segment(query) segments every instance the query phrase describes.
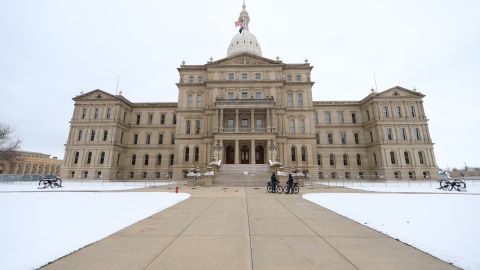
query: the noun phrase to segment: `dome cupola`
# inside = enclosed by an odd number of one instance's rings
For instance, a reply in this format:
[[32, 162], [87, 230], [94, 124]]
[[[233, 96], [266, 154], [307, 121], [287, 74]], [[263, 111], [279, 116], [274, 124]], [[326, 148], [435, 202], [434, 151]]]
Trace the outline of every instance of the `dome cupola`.
[[261, 48], [256, 38], [249, 30], [249, 26], [250, 18], [248, 12], [247, 12], [245, 3], [243, 3], [241, 12], [237, 22], [240, 27], [239, 33], [236, 34], [232, 39], [229, 45], [227, 52], [227, 57], [229, 57], [240, 54], [245, 53], [250, 53], [258, 56], [262, 56]]

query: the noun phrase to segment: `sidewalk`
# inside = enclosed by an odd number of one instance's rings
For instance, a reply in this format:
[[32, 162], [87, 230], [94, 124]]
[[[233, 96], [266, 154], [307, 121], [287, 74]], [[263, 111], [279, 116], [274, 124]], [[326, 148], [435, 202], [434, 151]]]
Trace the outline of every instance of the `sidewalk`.
[[[41, 269], [200, 269], [388, 269], [457, 269], [440, 260], [303, 199], [300, 195], [268, 194], [264, 188], [238, 188], [232, 187], [225, 189], [212, 187], [210, 188], [186, 189], [182, 190], [192, 194], [191, 198], [122, 230], [106, 238], [48, 265]], [[315, 189], [302, 189], [307, 193], [320, 191]], [[329, 189], [328, 192], [341, 192], [345, 189]]]

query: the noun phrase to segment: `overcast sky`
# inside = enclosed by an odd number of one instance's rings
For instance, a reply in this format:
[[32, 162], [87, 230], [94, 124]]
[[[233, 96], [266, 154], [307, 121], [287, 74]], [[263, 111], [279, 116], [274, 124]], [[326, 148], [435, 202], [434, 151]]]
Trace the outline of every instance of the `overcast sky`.
[[[63, 157], [73, 106], [72, 98], [84, 91], [99, 89], [115, 93], [118, 74], [125, 97], [134, 102], [177, 101], [177, 68], [183, 59], [189, 64], [205, 64], [211, 56], [215, 59], [224, 58], [230, 41], [237, 31], [234, 24], [241, 10], [242, 0], [128, 1], [111, 0], [51, 1], [0, 0], [0, 123], [8, 124], [16, 130], [15, 136], [22, 139], [22, 150], [35, 151]], [[314, 100], [359, 100], [367, 96], [374, 85], [373, 75], [375, 72], [379, 91], [398, 85], [411, 89], [415, 88], [426, 95], [424, 102], [438, 165], [444, 167], [480, 166], [480, 105], [480, 1], [405, 0], [399, 1], [349, 0], [337, 1], [285, 0], [247, 0], [246, 5], [251, 18], [250, 31], [257, 37], [264, 56], [272, 59], [278, 56], [286, 63], [302, 63], [306, 57], [314, 67], [312, 72]]]

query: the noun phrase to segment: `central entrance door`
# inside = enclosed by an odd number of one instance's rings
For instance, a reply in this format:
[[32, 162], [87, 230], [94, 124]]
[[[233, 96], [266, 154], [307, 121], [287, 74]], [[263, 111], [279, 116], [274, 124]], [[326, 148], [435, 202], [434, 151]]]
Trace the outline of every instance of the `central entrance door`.
[[229, 146], [226, 147], [226, 159], [225, 163], [228, 164], [234, 164], [235, 160], [234, 159], [234, 147], [229, 145]]
[[243, 145], [241, 148], [241, 164], [249, 164], [249, 149], [247, 145]]
[[264, 150], [263, 146], [259, 145], [255, 148], [255, 163], [258, 164], [263, 164], [265, 163], [264, 156]]

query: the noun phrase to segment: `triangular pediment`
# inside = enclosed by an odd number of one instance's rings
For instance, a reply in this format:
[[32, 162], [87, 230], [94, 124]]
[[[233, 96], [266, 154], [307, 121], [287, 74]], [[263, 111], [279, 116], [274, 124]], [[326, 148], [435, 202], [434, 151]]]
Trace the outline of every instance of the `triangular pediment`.
[[419, 97], [422, 98], [425, 96], [421, 93], [411, 90], [398, 86], [394, 87], [386, 90], [375, 95], [375, 97], [390, 98], [394, 97], [395, 98]]
[[265, 65], [278, 64], [282, 64], [282, 62], [247, 53], [243, 53], [243, 54], [233, 56], [225, 58], [209, 63], [209, 65]]
[[80, 100], [99, 100], [112, 99], [116, 98], [115, 96], [111, 94], [106, 92], [99, 89], [97, 89], [80, 95], [73, 98], [73, 100], [77, 101]]

